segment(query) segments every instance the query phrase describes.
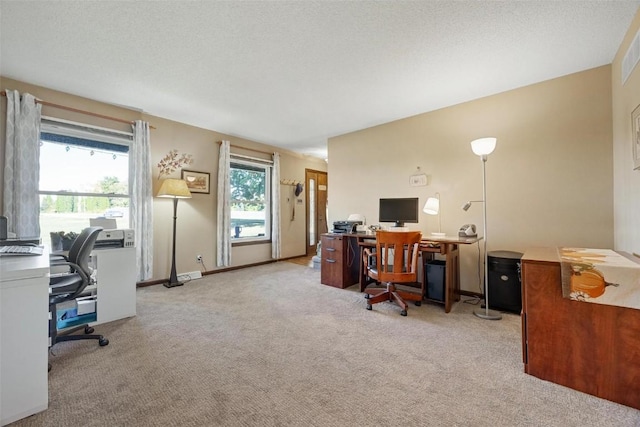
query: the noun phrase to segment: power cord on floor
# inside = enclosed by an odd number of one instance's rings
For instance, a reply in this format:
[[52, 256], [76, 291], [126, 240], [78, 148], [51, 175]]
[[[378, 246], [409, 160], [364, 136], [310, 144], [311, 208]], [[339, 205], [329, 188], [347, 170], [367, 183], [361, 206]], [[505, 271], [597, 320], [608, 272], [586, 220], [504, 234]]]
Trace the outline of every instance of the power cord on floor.
[[468, 304], [474, 305], [478, 305], [481, 301], [482, 303], [482, 299], [478, 297], [471, 297], [473, 298], [463, 299], [462, 298], [463, 303]]

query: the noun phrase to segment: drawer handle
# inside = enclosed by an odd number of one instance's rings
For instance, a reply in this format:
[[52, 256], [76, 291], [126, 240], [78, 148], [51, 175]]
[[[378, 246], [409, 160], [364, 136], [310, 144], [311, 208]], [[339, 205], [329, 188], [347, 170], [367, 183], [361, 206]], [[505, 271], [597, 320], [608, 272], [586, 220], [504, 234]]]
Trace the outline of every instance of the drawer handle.
[[326, 262], [331, 263], [335, 263], [336, 261], [337, 260], [330, 259], [326, 259]]
[[326, 236], [324, 237], [328, 240], [333, 240], [337, 239], [334, 237]]
[[327, 248], [325, 249], [329, 252], [334, 252], [337, 250], [334, 248]]

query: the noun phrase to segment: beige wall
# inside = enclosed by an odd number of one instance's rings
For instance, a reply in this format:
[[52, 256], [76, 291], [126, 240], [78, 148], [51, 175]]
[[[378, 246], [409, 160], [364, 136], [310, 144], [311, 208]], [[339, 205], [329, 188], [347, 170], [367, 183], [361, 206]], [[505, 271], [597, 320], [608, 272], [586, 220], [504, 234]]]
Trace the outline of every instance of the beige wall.
[[[1, 90], [11, 89], [30, 93], [43, 100], [71, 107], [129, 120], [144, 119], [157, 129], [151, 130], [151, 145], [155, 194], [159, 188], [158, 169], [155, 165], [172, 149], [193, 155], [194, 161], [187, 169], [211, 173], [211, 194], [194, 194], [192, 199], [180, 201], [178, 205], [176, 260], [178, 273], [201, 270], [195, 258], [198, 254], [202, 255], [206, 270], [216, 270], [216, 199], [219, 140], [228, 140], [234, 145], [252, 148], [267, 152], [279, 151], [281, 155], [281, 178], [304, 181], [305, 168], [327, 171], [326, 163], [321, 159], [299, 155], [282, 149], [145, 114], [139, 111], [110, 105], [18, 81], [0, 77]], [[172, 200], [155, 198], [154, 203], [154, 260], [153, 279], [163, 279], [169, 276], [172, 227]], [[298, 206], [294, 221], [286, 212], [291, 201], [287, 199], [289, 186], [281, 185], [281, 205], [284, 212], [281, 219], [282, 239], [282, 258], [304, 255], [306, 250], [305, 231], [305, 206]], [[271, 245], [264, 244], [233, 247], [232, 265], [237, 266], [271, 260]], [[44, 106], [42, 114], [112, 128], [130, 131], [129, 125]], [[0, 137], [0, 152], [4, 153], [4, 125], [6, 118], [6, 99], [3, 98], [0, 122], [2, 129]], [[171, 175], [162, 177], [180, 177], [179, 169]], [[247, 151], [243, 154], [260, 156], [254, 152]], [[0, 203], [2, 199], [2, 185], [0, 185]], [[0, 184], [3, 174], [0, 168]]]
[[633, 38], [640, 29], [640, 9], [636, 15], [612, 63], [613, 146], [614, 158], [614, 207], [615, 229], [615, 249], [640, 254], [640, 170], [633, 170], [632, 151], [632, 143], [631, 112], [640, 105], [640, 64], [637, 65], [624, 85], [621, 84], [621, 68], [622, 60], [628, 49]]
[[[286, 179], [304, 181], [305, 167], [326, 170], [326, 164], [323, 160], [299, 155], [282, 149], [152, 116], [145, 115], [144, 119], [157, 129], [152, 131], [152, 159], [155, 164], [172, 149], [193, 155], [194, 162], [185, 169], [211, 173], [211, 194], [194, 194], [192, 199], [180, 201], [178, 205], [177, 238], [177, 266], [179, 272], [196, 271], [200, 269], [196, 261], [196, 255], [201, 254], [207, 270], [215, 270], [217, 223], [216, 218], [217, 196], [217, 180], [219, 140], [229, 140], [232, 146], [241, 146], [270, 153], [276, 150], [281, 154], [281, 178]], [[167, 249], [171, 244], [173, 204], [171, 200], [154, 199], [154, 277], [162, 277], [169, 273], [167, 269], [170, 264], [170, 253]], [[299, 207], [294, 221], [287, 213], [290, 201], [287, 200], [289, 187], [281, 184], [281, 229], [282, 235], [281, 254], [282, 258], [304, 255], [306, 250], [305, 231], [305, 211], [304, 206]], [[260, 262], [271, 259], [271, 243], [254, 245], [237, 246], [232, 249], [232, 267]], [[231, 151], [255, 157], [269, 158], [270, 156], [252, 151], [244, 151], [233, 147]], [[156, 179], [154, 193], [158, 190], [161, 180]], [[179, 177], [181, 172], [177, 171], [171, 177]], [[154, 178], [159, 171], [154, 167]]]
[[[456, 235], [461, 224], [476, 223], [482, 235], [482, 204], [475, 204], [466, 212], [460, 208], [465, 201], [482, 199], [482, 161], [471, 152], [470, 141], [483, 136], [497, 136], [497, 147], [487, 160], [487, 188], [488, 250], [506, 250], [521, 251], [534, 246], [577, 246], [609, 248], [613, 246], [613, 198], [611, 84], [611, 66], [597, 68], [333, 138], [329, 140], [329, 184], [331, 191], [329, 206], [330, 221], [344, 219], [351, 213], [363, 213], [369, 224], [378, 224], [378, 198], [383, 197], [419, 197], [421, 205], [437, 191], [441, 196], [442, 228], [449, 235]], [[474, 246], [461, 249], [462, 289], [480, 292], [478, 277], [478, 248]], [[426, 234], [437, 230], [437, 218], [421, 213], [420, 224], [406, 224]], [[408, 178], [419, 169], [430, 177], [427, 187], [411, 187]]]

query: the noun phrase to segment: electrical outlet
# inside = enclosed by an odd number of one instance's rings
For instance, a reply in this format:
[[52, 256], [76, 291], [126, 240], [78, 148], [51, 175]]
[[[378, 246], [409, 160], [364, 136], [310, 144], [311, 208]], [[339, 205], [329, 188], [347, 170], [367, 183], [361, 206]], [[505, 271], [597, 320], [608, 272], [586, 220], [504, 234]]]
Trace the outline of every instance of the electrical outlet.
[[197, 263], [202, 263], [202, 255], [197, 255], [196, 258]]

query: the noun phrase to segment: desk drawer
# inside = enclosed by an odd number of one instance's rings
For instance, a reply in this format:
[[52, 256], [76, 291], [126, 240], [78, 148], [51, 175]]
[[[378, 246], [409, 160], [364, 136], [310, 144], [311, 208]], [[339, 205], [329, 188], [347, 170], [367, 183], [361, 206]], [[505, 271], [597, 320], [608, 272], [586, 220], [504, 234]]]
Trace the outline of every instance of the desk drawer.
[[341, 288], [345, 287], [344, 272], [345, 263], [344, 256], [344, 247], [345, 241], [343, 236], [335, 235], [323, 235], [321, 238], [321, 283], [327, 285]]
[[322, 252], [327, 252], [327, 254], [336, 253], [342, 253], [344, 244], [343, 240], [343, 236], [335, 235], [329, 236], [322, 236], [321, 241]]

